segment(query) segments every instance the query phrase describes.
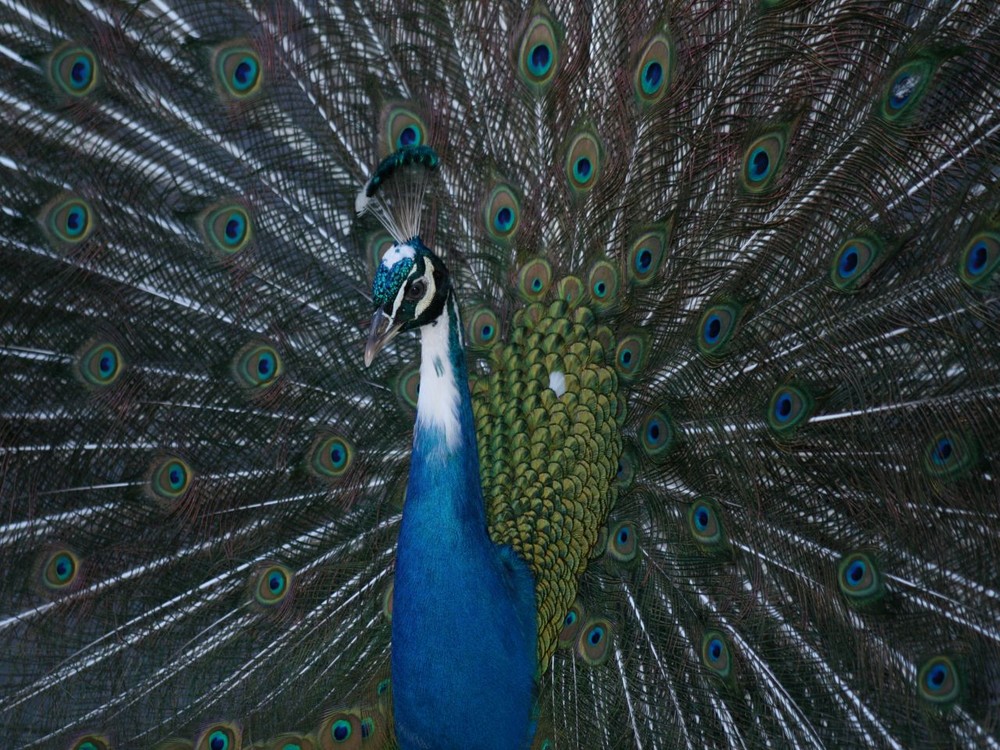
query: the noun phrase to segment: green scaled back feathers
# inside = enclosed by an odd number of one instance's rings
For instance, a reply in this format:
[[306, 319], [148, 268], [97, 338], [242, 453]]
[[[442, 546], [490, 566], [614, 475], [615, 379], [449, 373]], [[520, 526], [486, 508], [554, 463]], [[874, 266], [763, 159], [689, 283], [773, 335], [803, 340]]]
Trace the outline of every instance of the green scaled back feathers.
[[96, 749], [396, 748], [389, 664], [394, 562], [420, 378], [416, 339], [402, 334], [365, 371], [362, 359], [373, 272], [394, 240], [356, 208], [356, 197], [382, 159], [404, 148], [438, 164], [427, 199], [409, 206], [425, 241], [447, 264], [461, 308], [490, 536], [526, 559], [536, 579], [539, 667], [536, 748], [993, 747], [1000, 745], [1000, 445], [1000, 10], [994, 2], [829, 0], [471, 3], [191, 0], [0, 1], [0, 497], [0, 726], [9, 746]]

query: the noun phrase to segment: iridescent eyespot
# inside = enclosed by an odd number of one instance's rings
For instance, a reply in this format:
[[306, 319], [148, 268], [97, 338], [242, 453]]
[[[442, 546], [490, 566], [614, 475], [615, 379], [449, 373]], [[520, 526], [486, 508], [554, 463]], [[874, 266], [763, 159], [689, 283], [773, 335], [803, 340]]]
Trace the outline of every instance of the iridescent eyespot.
[[852, 603], [858, 604], [872, 601], [881, 596], [884, 591], [880, 574], [876, 565], [868, 555], [860, 552], [856, 552], [844, 556], [838, 564], [838, 584], [841, 591]]
[[99, 68], [96, 58], [90, 49], [70, 43], [57, 48], [51, 56], [48, 69], [50, 80], [58, 92], [75, 98], [84, 97], [95, 89], [99, 81]]
[[403, 369], [395, 379], [394, 384], [394, 391], [401, 404], [411, 410], [416, 410], [419, 393], [420, 377], [419, 366], [412, 365]]
[[77, 372], [86, 384], [100, 388], [108, 386], [118, 380], [124, 368], [124, 362], [120, 352], [116, 346], [106, 341], [99, 341], [87, 345], [77, 357], [76, 366]]
[[530, 87], [540, 89], [550, 83], [558, 69], [559, 63], [559, 44], [555, 25], [546, 15], [538, 14], [530, 20], [522, 37], [519, 50], [517, 71], [522, 81]]
[[952, 477], [972, 465], [976, 457], [973, 443], [968, 442], [961, 433], [954, 431], [945, 431], [934, 436], [928, 443], [925, 449], [924, 466], [929, 475], [939, 478]]
[[620, 282], [619, 275], [616, 267], [611, 262], [604, 260], [598, 260], [591, 267], [588, 277], [588, 287], [591, 305], [598, 310], [604, 310], [612, 307], [618, 303]]
[[973, 236], [965, 245], [960, 257], [959, 268], [959, 274], [963, 282], [970, 286], [981, 285], [991, 277], [1000, 263], [1000, 233], [992, 231], [982, 231]]
[[62, 194], [45, 205], [39, 214], [39, 221], [50, 243], [57, 249], [63, 249], [81, 244], [90, 236], [94, 228], [94, 215], [89, 203], [81, 198], [71, 194]]
[[410, 107], [404, 103], [395, 103], [387, 106], [384, 110], [381, 119], [385, 153], [391, 153], [403, 148], [424, 146], [428, 144], [428, 130], [423, 118]]
[[271, 564], [260, 568], [254, 575], [251, 582], [253, 598], [259, 604], [265, 607], [272, 607], [285, 601], [292, 589], [294, 575], [291, 569], [279, 564]]
[[601, 169], [603, 149], [596, 137], [588, 132], [577, 134], [573, 139], [567, 151], [565, 167], [569, 184], [573, 191], [579, 194], [587, 192], [595, 185]]
[[665, 412], [658, 410], [647, 416], [641, 426], [640, 443], [646, 455], [652, 458], [658, 458], [665, 454], [673, 443], [673, 429], [670, 421]]
[[284, 369], [283, 362], [277, 351], [271, 345], [260, 343], [250, 343], [237, 353], [232, 366], [234, 375], [237, 381], [246, 387], [256, 389], [267, 388], [274, 384], [283, 373]]
[[169, 501], [175, 500], [183, 495], [189, 488], [193, 478], [191, 468], [184, 460], [174, 457], [169, 457], [158, 461], [153, 465], [151, 473], [151, 490], [159, 498]]
[[610, 655], [613, 638], [613, 631], [611, 623], [606, 618], [595, 618], [588, 621], [580, 630], [577, 640], [577, 654], [583, 662], [591, 666], [597, 666], [606, 662]]
[[78, 581], [78, 576], [80, 568], [80, 560], [74, 552], [68, 549], [56, 549], [46, 553], [39, 566], [41, 582], [44, 588], [51, 592], [61, 592], [71, 589]]
[[631, 334], [622, 338], [617, 347], [615, 354], [615, 366], [618, 373], [625, 382], [632, 382], [640, 373], [645, 363], [647, 350], [644, 337], [637, 334]]
[[241, 731], [238, 725], [231, 723], [219, 723], [207, 727], [199, 736], [195, 744], [196, 750], [238, 750], [241, 743]]
[[773, 182], [784, 154], [786, 142], [786, 134], [781, 131], [776, 131], [759, 138], [752, 143], [745, 153], [742, 174], [743, 185], [749, 192], [760, 193], [766, 190]]
[[652, 231], [641, 235], [631, 246], [628, 258], [628, 268], [631, 279], [638, 285], [643, 286], [650, 284], [655, 279], [665, 254], [666, 244], [666, 234], [662, 231]]
[[343, 476], [351, 466], [354, 455], [354, 449], [350, 442], [343, 437], [335, 436], [328, 436], [317, 439], [311, 448], [309, 464], [310, 468], [315, 475], [324, 478], [335, 478]]
[[929, 56], [915, 58], [900, 66], [891, 76], [884, 92], [880, 111], [882, 118], [890, 122], [901, 120], [906, 113], [912, 111], [923, 97], [938, 63]]
[[629, 562], [636, 558], [638, 550], [638, 532], [634, 523], [630, 521], [621, 521], [610, 528], [607, 546], [607, 554], [619, 562]]
[[394, 246], [395, 242], [391, 236], [384, 230], [380, 230], [369, 235], [366, 242], [367, 256], [369, 260], [370, 268], [373, 277], [387, 251]]
[[520, 270], [518, 276], [518, 290], [524, 298], [530, 301], [535, 301], [544, 296], [550, 286], [552, 278], [552, 268], [546, 260], [540, 258], [527, 262]]
[[581, 602], [576, 599], [564, 618], [563, 624], [558, 637], [558, 643], [561, 648], [569, 648], [575, 646], [585, 618], [585, 611]]
[[511, 188], [504, 184], [499, 184], [492, 189], [484, 205], [484, 223], [490, 235], [498, 241], [506, 241], [515, 235], [518, 227], [520, 215], [520, 202]]
[[249, 213], [239, 204], [225, 204], [208, 210], [201, 215], [199, 225], [201, 233], [208, 249], [221, 257], [229, 257], [243, 250], [249, 243], [252, 237], [252, 227]]
[[668, 37], [664, 34], [658, 34], [652, 38], [646, 47], [635, 69], [633, 84], [636, 95], [639, 101], [646, 105], [653, 104], [661, 99], [666, 91], [673, 71], [673, 48]]
[[699, 320], [697, 332], [697, 344], [700, 351], [707, 356], [721, 355], [734, 334], [741, 311], [737, 305], [726, 303], [712, 306], [706, 309]]
[[615, 481], [621, 488], [626, 488], [630, 486], [634, 478], [635, 474], [634, 460], [630, 452], [626, 448], [619, 457]]
[[580, 303], [584, 296], [584, 286], [582, 280], [575, 276], [566, 276], [559, 281], [556, 288], [556, 294], [557, 298], [566, 302], [572, 306]]
[[480, 307], [475, 309], [469, 317], [468, 332], [471, 346], [478, 348], [490, 348], [499, 340], [499, 322], [494, 312], [486, 307]]
[[877, 262], [881, 257], [883, 248], [881, 242], [875, 238], [853, 237], [842, 243], [834, 257], [831, 267], [831, 281], [839, 290], [849, 291], [859, 287], [869, 278]]
[[238, 101], [247, 100], [257, 95], [262, 89], [264, 73], [259, 55], [242, 40], [226, 44], [217, 49], [214, 56], [214, 71], [219, 88], [224, 97]]
[[706, 547], [719, 547], [725, 540], [723, 527], [720, 517], [720, 512], [717, 504], [709, 498], [703, 497], [698, 499], [688, 507], [687, 516], [688, 526], [694, 540], [699, 544]]
[[343, 711], [339, 711], [327, 717], [322, 723], [319, 730], [319, 739], [321, 747], [325, 749], [336, 748], [352, 748], [361, 747], [362, 739], [360, 718], [356, 714]]
[[731, 674], [732, 662], [728, 641], [721, 632], [713, 630], [705, 633], [702, 639], [701, 648], [702, 664], [718, 677], [725, 678]]
[[812, 408], [812, 401], [804, 391], [796, 387], [790, 386], [782, 386], [777, 389], [772, 396], [768, 407], [767, 416], [769, 426], [777, 434], [789, 434], [809, 418]]
[[70, 750], [111, 750], [112, 746], [109, 738], [103, 735], [93, 734], [87, 734], [77, 739], [69, 746]]
[[919, 669], [917, 679], [920, 695], [926, 700], [934, 704], [941, 706], [952, 703], [958, 698], [961, 688], [961, 683], [956, 666], [951, 659], [943, 655], [939, 655], [926, 660]]

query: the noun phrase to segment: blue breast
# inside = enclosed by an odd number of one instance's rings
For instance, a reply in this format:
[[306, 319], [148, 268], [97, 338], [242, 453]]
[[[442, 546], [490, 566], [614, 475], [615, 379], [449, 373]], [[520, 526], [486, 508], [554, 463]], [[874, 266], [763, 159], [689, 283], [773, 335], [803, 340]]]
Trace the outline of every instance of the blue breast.
[[418, 422], [396, 559], [392, 628], [392, 678], [396, 735], [402, 748], [494, 748], [505, 750], [528, 747], [533, 732], [532, 717], [536, 692], [536, 614], [533, 575], [511, 549], [498, 547], [488, 536], [464, 357], [459, 349], [450, 356], [460, 392], [461, 440], [450, 452], [445, 450], [443, 431]]

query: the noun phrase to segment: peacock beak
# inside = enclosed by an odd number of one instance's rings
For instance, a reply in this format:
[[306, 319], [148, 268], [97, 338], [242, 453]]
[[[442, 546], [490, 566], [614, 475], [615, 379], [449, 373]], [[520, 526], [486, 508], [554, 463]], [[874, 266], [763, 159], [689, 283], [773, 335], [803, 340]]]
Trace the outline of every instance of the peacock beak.
[[401, 330], [403, 324], [392, 325], [392, 319], [379, 308], [373, 317], [364, 353], [364, 361], [366, 368], [370, 366], [378, 352], [388, 344]]

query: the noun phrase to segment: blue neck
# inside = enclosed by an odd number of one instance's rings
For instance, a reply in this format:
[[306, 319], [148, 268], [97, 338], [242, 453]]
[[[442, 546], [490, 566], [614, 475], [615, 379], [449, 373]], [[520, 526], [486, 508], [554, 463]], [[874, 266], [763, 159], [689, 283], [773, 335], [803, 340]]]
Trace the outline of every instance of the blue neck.
[[451, 294], [439, 320], [422, 328], [421, 384], [410, 472], [396, 559], [392, 628], [392, 680], [396, 732], [401, 748], [527, 748], [531, 739], [537, 665], [534, 581], [526, 565], [508, 547], [500, 548], [489, 539], [480, 477], [477, 446], [457, 307]]

